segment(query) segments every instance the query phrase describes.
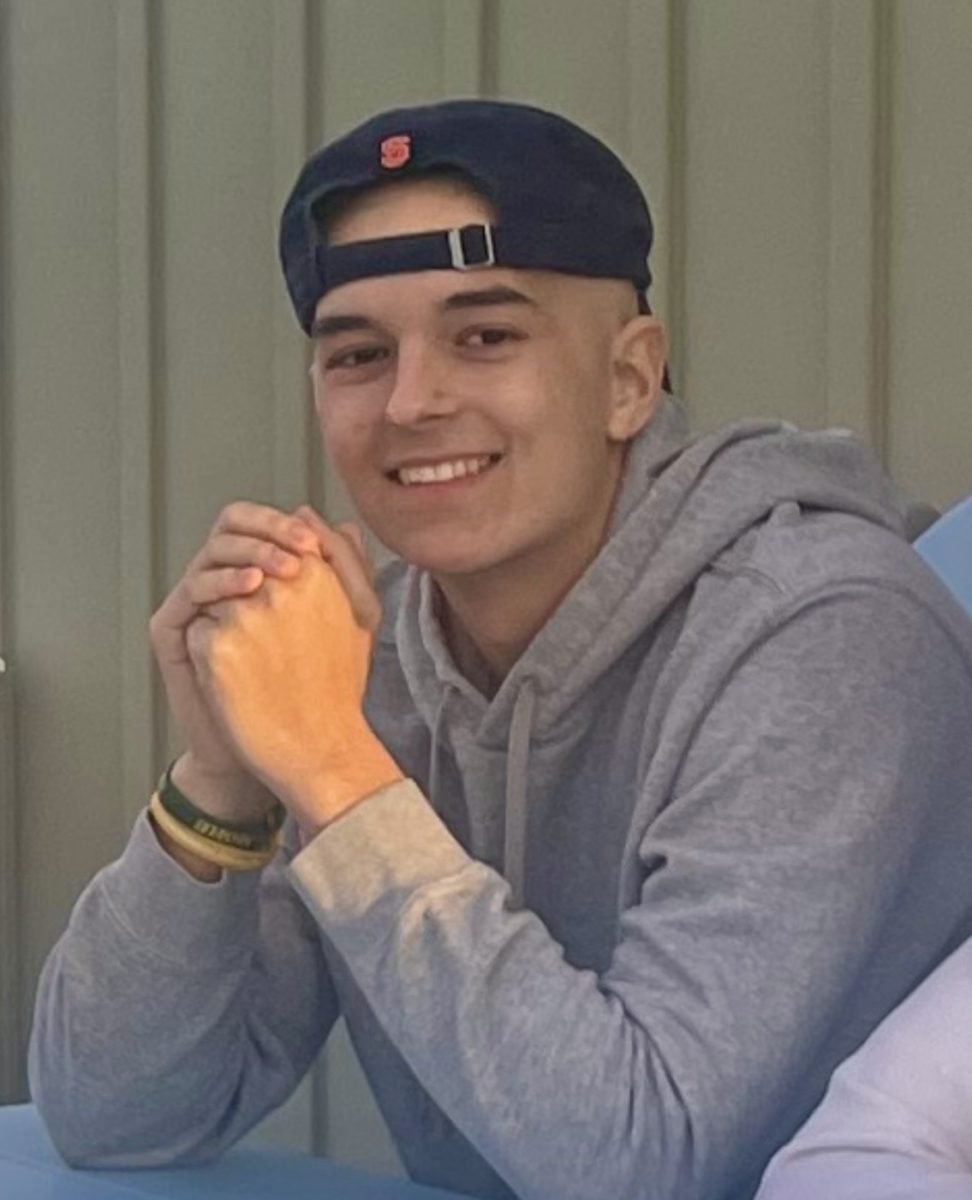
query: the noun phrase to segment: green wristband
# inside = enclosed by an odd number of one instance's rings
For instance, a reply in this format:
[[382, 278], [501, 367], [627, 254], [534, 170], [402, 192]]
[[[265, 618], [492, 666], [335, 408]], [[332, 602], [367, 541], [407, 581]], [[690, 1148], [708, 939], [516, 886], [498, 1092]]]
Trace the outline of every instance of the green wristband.
[[287, 811], [278, 800], [263, 819], [257, 822], [236, 822], [214, 817], [197, 807], [171, 780], [171, 763], [160, 779], [158, 793], [162, 807], [179, 823], [208, 840], [218, 844], [246, 851], [261, 852], [274, 846], [277, 834], [284, 821]]

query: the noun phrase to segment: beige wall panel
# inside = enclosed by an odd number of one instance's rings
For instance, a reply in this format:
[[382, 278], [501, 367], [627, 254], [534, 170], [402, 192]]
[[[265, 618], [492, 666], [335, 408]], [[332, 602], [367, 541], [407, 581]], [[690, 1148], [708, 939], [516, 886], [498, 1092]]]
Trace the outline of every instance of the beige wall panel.
[[5, 291], [10, 298], [4, 336], [9, 478], [4, 482], [10, 499], [4, 580], [11, 668], [16, 681], [15, 743], [25, 1007], [31, 1001], [35, 976], [78, 891], [98, 866], [121, 848], [116, 745], [119, 716], [117, 549], [119, 522], [117, 491], [114, 71], [114, 14], [101, 0], [10, 0], [6, 15], [7, 113]]
[[0, 671], [0, 1104], [20, 1096], [23, 1085], [21, 1055], [21, 928], [19, 916], [18, 827], [14, 788], [13, 676], [8, 661], [12, 637], [6, 615], [11, 573], [7, 526], [12, 512], [12, 493], [10, 477], [9, 430], [11, 382], [8, 369], [7, 328], [4, 318], [13, 300], [4, 252], [10, 241], [8, 188], [9, 178], [8, 121], [12, 95], [9, 65], [8, 11], [0, 4], [0, 657], [4, 658]]
[[312, 47], [311, 75], [314, 89], [311, 129], [315, 144], [338, 135], [381, 108], [416, 104], [434, 100], [441, 94], [444, 63], [443, 4], [436, 0], [348, 0], [316, 0], [313, 24], [317, 35]]
[[520, 100], [561, 111], [592, 129], [616, 149], [623, 150], [627, 135], [627, 112], [628, 6], [625, 0], [603, 0], [595, 5], [586, 0], [559, 0], [554, 7], [545, 0], [498, 0], [495, 39], [494, 93], [500, 98]]
[[855, 0], [830, 0], [829, 115], [827, 172], [829, 199], [827, 218], [828, 240], [825, 248], [827, 280], [825, 347], [826, 369], [826, 424], [853, 428], [879, 450], [884, 446], [884, 403], [886, 391], [887, 267], [886, 203], [888, 146], [887, 100], [891, 66], [888, 53], [888, 8]]
[[905, 484], [938, 505], [948, 505], [972, 490], [972, 337], [968, 336], [972, 306], [972, 153], [969, 146], [972, 105], [972, 5], [966, 0], [936, 0], [936, 4], [900, 3], [896, 5], [894, 94], [892, 103], [891, 278], [889, 454], [891, 468]]
[[667, 0], [608, 0], [597, 5], [581, 0], [557, 4], [557, 21], [551, 22], [551, 5], [544, 0], [502, 0], [490, 10], [484, 54], [490, 93], [502, 99], [519, 100], [561, 112], [594, 131], [623, 157], [647, 193], [655, 230], [655, 249], [651, 255], [653, 307], [666, 317], [674, 305], [669, 293], [673, 257], [678, 251], [678, 219], [671, 220], [672, 88], [676, 91], [681, 62], [673, 60], [672, 27]]
[[828, 55], [827, 5], [821, 0], [725, 0], [721, 3], [691, 0], [686, 13], [687, 85], [685, 215], [686, 224], [684, 361], [678, 375], [697, 424], [708, 427], [742, 415], [778, 415], [809, 426], [824, 422], [827, 203]]
[[667, 0], [628, 0], [625, 70], [627, 89], [625, 138], [620, 148], [648, 198], [654, 230], [654, 242], [649, 261], [653, 279], [650, 295], [652, 307], [669, 325], [670, 360], [676, 384], [680, 382], [682, 289], [684, 234], [682, 189], [684, 184], [684, 96], [685, 70], [682, 8], [670, 6]]

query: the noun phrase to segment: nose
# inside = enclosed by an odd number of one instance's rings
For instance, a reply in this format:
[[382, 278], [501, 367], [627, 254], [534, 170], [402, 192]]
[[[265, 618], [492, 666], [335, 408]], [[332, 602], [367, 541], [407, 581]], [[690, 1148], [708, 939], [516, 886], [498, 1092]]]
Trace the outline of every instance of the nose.
[[385, 418], [394, 425], [404, 426], [416, 424], [452, 413], [455, 408], [448, 386], [447, 369], [434, 345], [424, 341], [407, 343], [403, 341], [398, 348], [394, 381], [385, 406]]

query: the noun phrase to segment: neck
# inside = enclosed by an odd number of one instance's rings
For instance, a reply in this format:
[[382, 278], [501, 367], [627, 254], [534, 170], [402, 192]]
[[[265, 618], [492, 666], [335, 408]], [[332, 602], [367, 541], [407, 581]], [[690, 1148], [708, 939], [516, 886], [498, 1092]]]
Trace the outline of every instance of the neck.
[[620, 470], [602, 511], [582, 530], [543, 549], [532, 548], [526, 556], [504, 562], [497, 568], [463, 576], [434, 576], [438, 591], [438, 615], [453, 658], [461, 673], [486, 696], [494, 695], [504, 678], [589, 566], [606, 539], [620, 488]]

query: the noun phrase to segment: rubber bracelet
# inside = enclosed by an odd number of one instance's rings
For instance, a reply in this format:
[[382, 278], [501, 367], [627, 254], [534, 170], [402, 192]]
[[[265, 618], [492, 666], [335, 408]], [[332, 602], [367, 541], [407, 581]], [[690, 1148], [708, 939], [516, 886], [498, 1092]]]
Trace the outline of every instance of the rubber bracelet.
[[150, 799], [149, 810], [152, 818], [161, 830], [171, 838], [175, 843], [203, 860], [226, 869], [241, 871], [259, 869], [265, 866], [275, 857], [278, 847], [276, 843], [260, 851], [248, 851], [220, 844], [195, 833], [171, 816], [163, 806], [158, 791]]
[[163, 774], [158, 786], [158, 792], [162, 806], [170, 815], [187, 828], [214, 842], [244, 850], [261, 851], [275, 845], [275, 836], [282, 825], [286, 815], [285, 807], [278, 801], [262, 820], [255, 822], [237, 822], [215, 817], [196, 806], [171, 780], [171, 764]]

